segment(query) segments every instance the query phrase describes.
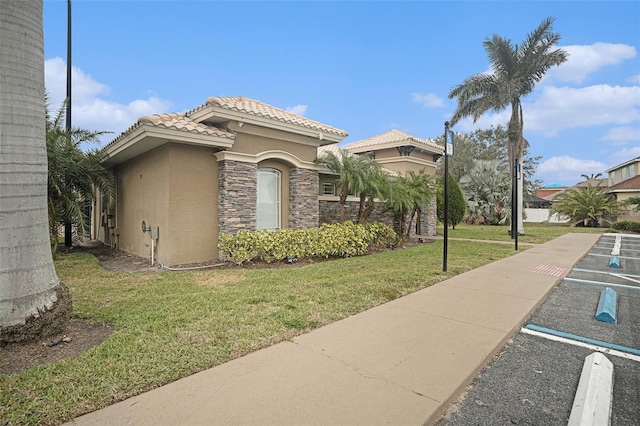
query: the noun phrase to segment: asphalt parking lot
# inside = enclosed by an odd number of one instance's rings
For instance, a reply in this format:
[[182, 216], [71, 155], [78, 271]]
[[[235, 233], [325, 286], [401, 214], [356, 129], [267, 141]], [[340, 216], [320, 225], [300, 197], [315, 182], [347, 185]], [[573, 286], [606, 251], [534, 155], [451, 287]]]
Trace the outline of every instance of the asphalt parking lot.
[[[585, 358], [596, 350], [588, 344], [597, 346], [613, 364], [614, 372], [611, 425], [640, 425], [640, 235], [622, 235], [619, 256], [619, 268], [609, 266], [616, 234], [604, 234], [588, 253], [552, 291], [543, 303], [525, 324], [545, 332], [531, 335], [528, 328], [515, 335], [489, 365], [485, 368], [437, 425], [566, 425], [569, 419]], [[608, 286], [617, 294], [616, 324], [600, 321], [595, 318], [601, 293]], [[550, 340], [549, 335], [559, 334], [564, 341]]]

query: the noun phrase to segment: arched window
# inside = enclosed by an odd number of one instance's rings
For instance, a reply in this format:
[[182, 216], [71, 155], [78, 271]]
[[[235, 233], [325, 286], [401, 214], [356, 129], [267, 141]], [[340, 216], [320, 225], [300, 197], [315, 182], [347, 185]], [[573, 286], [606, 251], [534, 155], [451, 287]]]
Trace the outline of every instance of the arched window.
[[257, 180], [257, 230], [276, 230], [280, 229], [281, 223], [280, 213], [281, 209], [281, 172], [272, 168], [259, 168]]

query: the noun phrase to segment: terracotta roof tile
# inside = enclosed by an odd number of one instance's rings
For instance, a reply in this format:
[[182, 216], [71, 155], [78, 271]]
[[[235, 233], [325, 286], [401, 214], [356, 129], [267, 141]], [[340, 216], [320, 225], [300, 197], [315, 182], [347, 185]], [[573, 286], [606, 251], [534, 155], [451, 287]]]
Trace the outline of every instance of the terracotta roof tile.
[[239, 112], [276, 121], [295, 125], [339, 136], [343, 138], [348, 136], [347, 132], [281, 109], [258, 101], [240, 96], [234, 97], [209, 97], [204, 105], [202, 105], [186, 113], [187, 116], [208, 106], [212, 106]]
[[335, 156], [340, 155], [340, 149], [343, 149], [337, 144], [329, 144], [331, 145], [326, 145], [318, 147], [317, 152], [317, 158], [321, 158], [329, 154], [329, 153], [333, 153]]
[[196, 122], [192, 120], [184, 114], [178, 113], [169, 113], [165, 114], [156, 114], [149, 116], [143, 116], [137, 122], [142, 124], [147, 123], [157, 127], [161, 127], [169, 129], [181, 130], [189, 132], [234, 139], [235, 135], [231, 132], [225, 131], [215, 127]]
[[438, 152], [443, 151], [443, 147], [428, 139], [420, 139], [398, 130], [393, 130], [369, 138], [354, 142], [345, 146], [346, 149], [351, 150], [358, 150], [366, 148], [374, 148], [381, 145], [394, 144], [406, 142], [408, 144], [425, 147]]
[[172, 129], [205, 135], [221, 137], [233, 140], [235, 136], [234, 134], [214, 127], [195, 122], [189, 118], [185, 114], [177, 113], [167, 113], [165, 114], [156, 114], [149, 116], [140, 117], [138, 121], [124, 131], [117, 137], [105, 146], [105, 148], [112, 146], [123, 139], [134, 130], [142, 126], [148, 126]]

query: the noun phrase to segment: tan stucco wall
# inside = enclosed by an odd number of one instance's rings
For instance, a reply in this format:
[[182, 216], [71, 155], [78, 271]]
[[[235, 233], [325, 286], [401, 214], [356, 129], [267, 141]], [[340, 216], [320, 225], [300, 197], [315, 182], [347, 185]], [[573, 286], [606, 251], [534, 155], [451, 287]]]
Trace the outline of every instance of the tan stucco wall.
[[[633, 221], [640, 222], [640, 212], [635, 211], [630, 207], [623, 207], [624, 209], [617, 216], [617, 221]], [[640, 196], [640, 189], [636, 192], [622, 192], [616, 193], [616, 199], [620, 204], [629, 198], [636, 197]]]
[[248, 134], [242, 133], [242, 127], [238, 132], [234, 145], [228, 151], [255, 155], [267, 151], [283, 151], [291, 154], [303, 161], [312, 162], [316, 159], [319, 142], [312, 139], [300, 136], [286, 135], [293, 140], [282, 140], [286, 134], [283, 132], [279, 132], [267, 129], [264, 129], [262, 135]]
[[170, 227], [164, 231], [169, 237], [162, 249], [162, 255], [166, 257], [168, 265], [205, 262], [218, 258], [218, 163], [211, 149], [184, 145], [172, 144], [170, 148], [169, 188], [168, 212]]
[[[143, 234], [140, 223], [144, 220], [147, 226], [158, 226], [160, 233], [157, 251], [160, 252], [164, 239], [163, 233], [167, 230], [168, 220], [167, 209], [169, 193], [168, 186], [169, 176], [166, 172], [170, 164], [169, 151], [169, 145], [165, 145], [123, 164], [117, 168], [116, 175], [118, 190], [116, 228], [119, 233], [117, 247], [122, 250], [149, 259], [151, 258], [151, 244], [149, 232]], [[162, 263], [167, 259], [157, 260]]]
[[281, 220], [281, 228], [284, 229], [289, 228], [289, 197], [290, 193], [289, 189], [290, 175], [290, 171], [291, 165], [284, 162], [271, 159], [273, 160], [265, 160], [258, 163], [258, 168], [272, 168], [281, 172], [281, 208], [280, 212]]
[[141, 222], [145, 220], [146, 226], [159, 226], [155, 262], [170, 266], [188, 263], [204, 262], [217, 258], [217, 163], [211, 149], [186, 145], [167, 144], [120, 166], [117, 171], [118, 183], [118, 204], [117, 227], [119, 234], [118, 249], [150, 259], [151, 234], [141, 231]]

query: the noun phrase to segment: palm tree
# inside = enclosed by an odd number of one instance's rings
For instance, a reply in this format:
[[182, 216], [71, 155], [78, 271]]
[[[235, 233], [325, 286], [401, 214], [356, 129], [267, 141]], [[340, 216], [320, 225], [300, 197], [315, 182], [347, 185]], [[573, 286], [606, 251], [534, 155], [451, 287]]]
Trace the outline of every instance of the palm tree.
[[339, 189], [340, 209], [340, 214], [341, 222], [345, 221], [345, 211], [346, 201], [349, 194], [358, 194], [369, 190], [367, 179], [369, 174], [376, 166], [371, 158], [367, 156], [349, 154], [346, 150], [340, 149], [338, 154], [329, 151], [325, 156], [316, 160], [319, 164], [323, 164], [336, 175], [336, 185]]
[[469, 173], [461, 178], [459, 183], [467, 202], [467, 213], [463, 220], [468, 223], [497, 225], [505, 223], [511, 212], [509, 203], [510, 195], [510, 183], [509, 174], [499, 160], [478, 160]]
[[607, 192], [605, 188], [601, 188], [589, 184], [585, 187], [582, 187], [565, 191], [554, 197], [552, 206], [549, 212], [569, 217], [574, 225], [581, 225], [587, 227], [597, 227], [601, 226], [602, 222], [611, 222], [608, 218], [618, 212], [619, 206], [613, 194]]
[[406, 177], [399, 176], [390, 178], [382, 193], [385, 201], [385, 206], [393, 211], [396, 219], [396, 232], [400, 237], [404, 236], [408, 239], [410, 235], [412, 222], [415, 217], [420, 217], [422, 209], [435, 194], [431, 176], [422, 170], [418, 173], [410, 171]]
[[47, 164], [45, 130], [44, 59], [44, 44], [42, 19], [43, 1], [3, 0], [0, 9], [0, 142], [0, 168], [2, 175], [0, 182], [0, 281], [0, 343], [32, 340], [61, 331], [67, 323], [71, 309], [71, 301], [66, 288], [60, 281], [56, 273], [50, 248], [47, 215]]
[[[465, 117], [472, 117], [475, 123], [486, 111], [500, 112], [511, 106], [511, 115], [508, 126], [508, 133], [515, 143], [515, 150], [521, 170], [524, 147], [523, 129], [524, 124], [521, 98], [531, 93], [549, 69], [566, 61], [568, 54], [562, 49], [552, 50], [561, 37], [552, 31], [553, 18], [547, 18], [532, 32], [528, 34], [523, 45], [512, 44], [511, 40], [496, 35], [484, 41], [483, 45], [488, 55], [492, 70], [490, 74], [475, 74], [468, 78], [461, 84], [453, 88], [449, 94], [449, 98], [457, 98], [457, 108], [451, 120], [452, 125]], [[518, 233], [524, 234], [522, 215], [522, 209], [518, 209]], [[520, 178], [517, 187], [518, 200], [523, 200], [523, 182]], [[514, 164], [514, 150], [510, 143], [508, 149], [509, 164]]]
[[46, 125], [48, 165], [48, 211], [52, 249], [54, 256], [58, 245], [59, 229], [60, 224], [74, 224], [80, 235], [86, 235], [86, 228], [87, 218], [82, 208], [83, 202], [95, 199], [97, 192], [106, 199], [108, 204], [114, 202], [115, 187], [112, 173], [101, 164], [104, 157], [104, 152], [96, 149], [82, 152], [81, 143], [98, 142], [98, 137], [107, 132], [98, 132], [75, 128], [68, 129], [62, 127], [66, 109], [66, 101], [59, 109], [55, 117], [49, 116], [48, 107]]
[[381, 198], [385, 186], [389, 179], [389, 175], [383, 171], [378, 162], [371, 161], [365, 170], [364, 185], [359, 194], [360, 199], [360, 203], [358, 215], [358, 223], [362, 224], [366, 222], [374, 210], [376, 202], [376, 198]]

